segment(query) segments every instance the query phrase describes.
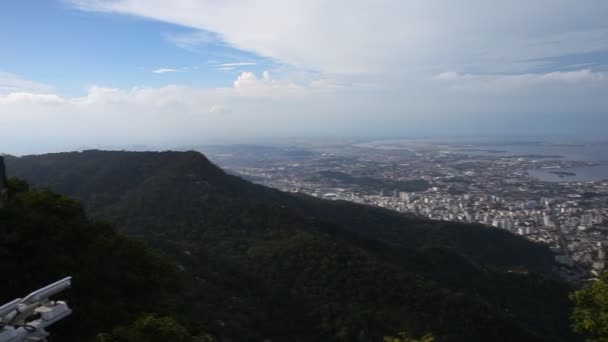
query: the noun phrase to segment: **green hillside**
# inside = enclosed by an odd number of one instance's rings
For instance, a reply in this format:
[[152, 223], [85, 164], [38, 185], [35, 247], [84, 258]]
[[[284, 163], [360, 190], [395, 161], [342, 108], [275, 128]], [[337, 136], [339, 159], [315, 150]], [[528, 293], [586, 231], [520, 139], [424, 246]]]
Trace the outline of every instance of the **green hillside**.
[[0, 272], [3, 276], [0, 286], [0, 303], [7, 302], [69, 275], [73, 277], [73, 288], [59, 296], [68, 300], [74, 311], [70, 317], [52, 327], [54, 341], [82, 341], [119, 324], [128, 324], [145, 312], [173, 313], [178, 299], [175, 295], [184, 288], [176, 268], [171, 262], [157, 255], [143, 244], [118, 234], [106, 223], [88, 221], [79, 203], [67, 197], [47, 190], [29, 191], [26, 183], [13, 179], [10, 183], [10, 198], [6, 207], [0, 210], [0, 259]]
[[48, 187], [80, 199], [91, 216], [108, 220], [124, 233], [143, 240], [177, 263], [187, 281], [179, 299], [185, 302], [184, 315], [194, 318], [212, 334], [224, 340], [323, 341], [376, 341], [404, 330], [417, 337], [431, 331], [441, 341], [483, 340], [490, 341], [572, 341], [568, 326], [569, 304], [567, 295], [570, 288], [551, 276], [552, 256], [547, 248], [506, 232], [481, 226], [423, 220], [380, 209], [343, 202], [328, 202], [305, 196], [288, 194], [253, 184], [225, 173], [197, 152], [119, 152], [87, 151], [82, 153], [65, 153], [7, 159], [8, 174], [25, 178], [38, 187]]

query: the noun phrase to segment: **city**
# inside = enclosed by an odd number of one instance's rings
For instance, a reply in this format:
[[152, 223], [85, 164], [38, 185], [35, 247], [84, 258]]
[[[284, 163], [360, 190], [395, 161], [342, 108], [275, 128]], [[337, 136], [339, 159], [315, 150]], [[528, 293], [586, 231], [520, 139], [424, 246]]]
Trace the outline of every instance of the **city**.
[[[285, 191], [305, 193], [320, 198], [349, 201], [382, 207], [411, 215], [419, 215], [434, 220], [473, 222], [508, 231], [550, 246], [561, 268], [558, 272], [566, 279], [575, 280], [606, 269], [606, 245], [608, 230], [608, 176], [606, 181], [584, 181], [568, 180], [576, 174], [567, 170], [578, 167], [598, 167], [602, 163], [566, 160], [557, 155], [505, 155], [504, 151], [477, 146], [409, 142], [397, 146], [382, 144], [332, 144], [302, 148], [285, 147], [279, 148], [248, 146], [215, 146], [202, 148], [216, 163], [250, 180]], [[559, 177], [559, 182], [542, 181], [531, 175], [531, 170], [544, 170]]]

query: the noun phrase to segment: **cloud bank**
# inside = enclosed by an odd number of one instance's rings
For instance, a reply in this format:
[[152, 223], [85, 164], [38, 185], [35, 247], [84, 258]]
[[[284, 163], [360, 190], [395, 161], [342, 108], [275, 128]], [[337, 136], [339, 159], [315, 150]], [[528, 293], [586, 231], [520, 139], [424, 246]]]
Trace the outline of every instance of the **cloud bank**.
[[[189, 33], [168, 36], [159, 31], [159, 37], [185, 49], [195, 50], [209, 45], [226, 46], [248, 53], [225, 61], [206, 61], [213, 71], [229, 71], [235, 78], [224, 86], [147, 85], [134, 82], [135, 87], [117, 88], [100, 85], [90, 87], [81, 96], [66, 96], [55, 91], [53, 87], [9, 73], [0, 73], [0, 143], [17, 151], [36, 152], [35, 146], [64, 148], [108, 144], [146, 144], [168, 147], [214, 141], [228, 141], [275, 137], [458, 135], [473, 134], [597, 134], [608, 122], [608, 60], [604, 56], [608, 54], [608, 2], [601, 0], [578, 2], [565, 0], [511, 1], [493, 2], [473, 0], [455, 2], [420, 0], [336, 1], [306, 0], [217, 1], [213, 0], [65, 0], [66, 4], [78, 10], [128, 16], [174, 24], [190, 29]], [[185, 68], [158, 67], [151, 72], [162, 74], [178, 72]], [[274, 65], [267, 71], [262, 70], [259, 60], [264, 60], [263, 66]], [[179, 65], [173, 60], [163, 65]]]
[[28, 92], [12, 92], [0, 96], [0, 145], [15, 153], [28, 153], [96, 146], [144, 144], [165, 148], [219, 141], [230, 142], [272, 137], [326, 136], [331, 137], [366, 136], [370, 137], [441, 134], [448, 135], [471, 134], [532, 133], [552, 128], [566, 134], [573, 127], [584, 129], [596, 128], [607, 122], [603, 116], [608, 105], [605, 89], [608, 79], [605, 73], [594, 73], [584, 69], [576, 72], [537, 74], [524, 74], [517, 76], [478, 76], [444, 73], [415, 85], [396, 88], [342, 85], [331, 79], [317, 79], [303, 84], [272, 78], [270, 73], [241, 72], [230, 87], [202, 88], [175, 85], [122, 89], [91, 86], [83, 96], [65, 97], [55, 94]]
[[479, 69], [484, 72], [519, 71], [542, 62], [543, 58], [608, 50], [608, 25], [605, 19], [608, 12], [608, 2], [601, 0], [590, 0], [583, 3], [566, 0], [540, 0], [532, 2], [523, 0], [493, 2], [474, 0], [453, 2], [426, 0], [399, 1], [391, 0], [365, 1], [339, 0], [334, 1], [310, 0], [215, 1], [211, 0], [192, 1], [186, 0], [71, 0], [72, 5], [83, 10], [125, 14], [181, 25], [200, 31], [199, 35], [210, 37], [203, 32], [211, 32], [225, 44], [288, 64], [330, 73], [349, 74], [410, 72], [414, 71]]

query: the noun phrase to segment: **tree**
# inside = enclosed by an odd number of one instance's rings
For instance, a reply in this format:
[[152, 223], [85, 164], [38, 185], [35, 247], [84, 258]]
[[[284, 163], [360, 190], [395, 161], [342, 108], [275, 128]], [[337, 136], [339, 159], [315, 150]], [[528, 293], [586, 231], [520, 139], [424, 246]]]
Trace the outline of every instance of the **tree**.
[[153, 314], [145, 314], [129, 326], [122, 326], [116, 328], [110, 333], [99, 334], [96, 338], [95, 342], [138, 342], [142, 341], [151, 342], [171, 341], [180, 342], [214, 342], [215, 340], [210, 336], [206, 334], [202, 334], [194, 337], [188, 330], [173, 318], [168, 316], [160, 316]]
[[401, 332], [395, 337], [385, 337], [382, 342], [434, 342], [435, 340], [432, 334], [428, 333], [418, 339], [410, 337], [407, 333]]
[[572, 293], [570, 297], [575, 306], [572, 316], [573, 324], [573, 328], [576, 332], [589, 334], [592, 338], [587, 341], [602, 342], [608, 342], [608, 272], [601, 274], [598, 280], [585, 286], [579, 290]]

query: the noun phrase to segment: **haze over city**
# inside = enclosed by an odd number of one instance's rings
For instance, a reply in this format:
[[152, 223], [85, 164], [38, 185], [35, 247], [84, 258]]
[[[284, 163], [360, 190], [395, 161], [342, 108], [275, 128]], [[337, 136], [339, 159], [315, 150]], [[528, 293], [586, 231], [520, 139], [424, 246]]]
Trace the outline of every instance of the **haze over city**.
[[19, 154], [76, 149], [85, 147], [146, 145], [163, 148], [210, 143], [253, 142], [273, 138], [406, 137], [548, 135], [601, 136], [608, 122], [608, 3], [604, 1], [469, 1], [457, 2], [421, 1], [185, 1], [99, 0], [30, 1], [3, 1], [0, 13], [0, 142], [4, 152]]

